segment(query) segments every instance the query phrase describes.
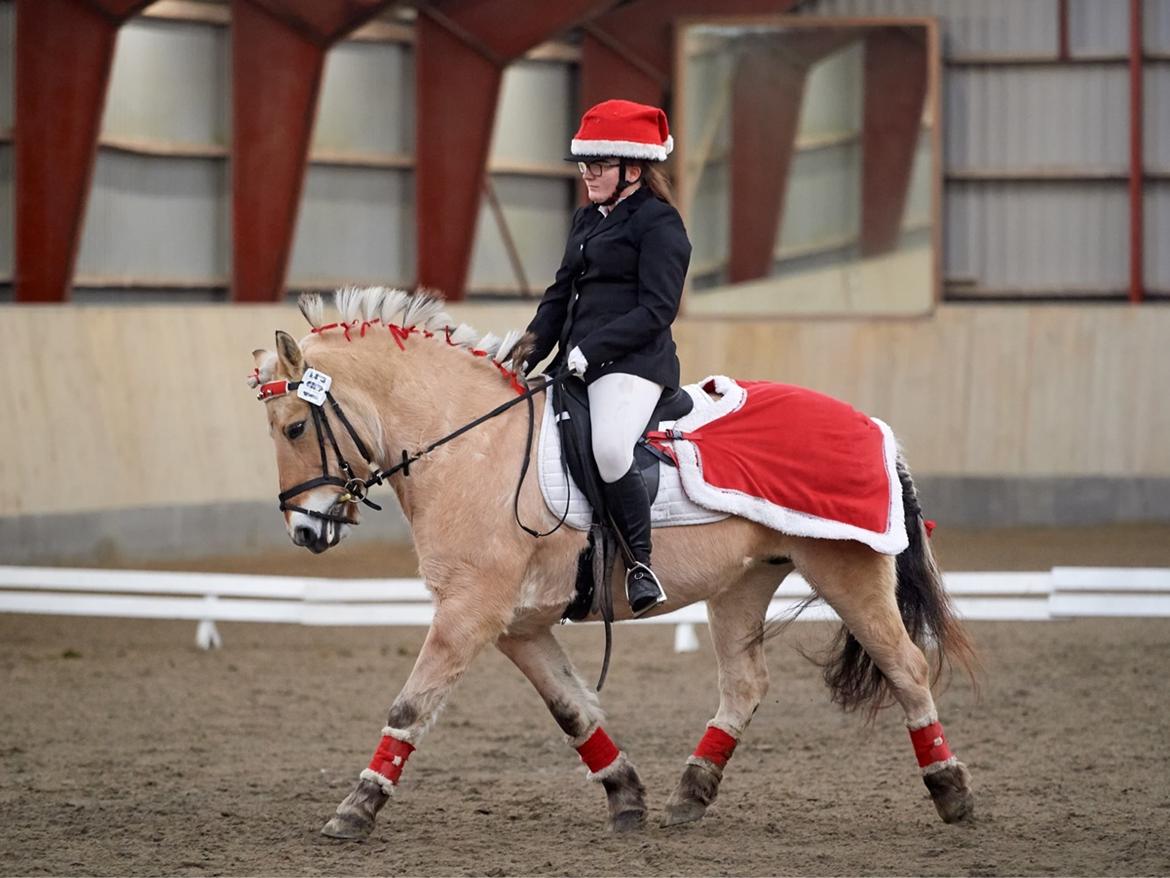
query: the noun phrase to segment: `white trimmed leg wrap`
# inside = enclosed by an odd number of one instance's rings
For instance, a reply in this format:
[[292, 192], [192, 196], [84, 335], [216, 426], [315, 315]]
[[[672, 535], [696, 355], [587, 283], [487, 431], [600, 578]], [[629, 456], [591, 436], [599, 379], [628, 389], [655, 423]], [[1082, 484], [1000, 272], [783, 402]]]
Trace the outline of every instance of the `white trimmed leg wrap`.
[[624, 767], [630, 764], [624, 751], [619, 751], [618, 756], [606, 767], [600, 771], [587, 773], [587, 779], [591, 781], [603, 781], [615, 775]]
[[395, 785], [386, 777], [370, 768], [365, 768], [359, 775], [360, 779], [372, 782], [379, 785], [384, 793], [388, 796], [392, 795]]
[[924, 777], [958, 765], [960, 760], [953, 756], [946, 760], [936, 762], [922, 768], [921, 772]]
[[582, 735], [575, 737], [566, 735], [565, 738], [567, 743], [574, 749], [578, 748], [586, 742], [599, 727], [602, 724], [598, 721], [590, 724], [586, 731]]
[[913, 720], [907, 719], [906, 724], [908, 729], [912, 731], [926, 727], [938, 721], [938, 716], [937, 711], [933, 710], [931, 712], [923, 716]]

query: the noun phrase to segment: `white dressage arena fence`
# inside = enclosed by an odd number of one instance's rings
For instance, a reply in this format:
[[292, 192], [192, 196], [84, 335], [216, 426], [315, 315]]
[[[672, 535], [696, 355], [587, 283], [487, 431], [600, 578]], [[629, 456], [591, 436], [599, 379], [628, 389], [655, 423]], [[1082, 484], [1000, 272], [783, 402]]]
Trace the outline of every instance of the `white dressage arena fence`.
[[[266, 622], [319, 625], [427, 626], [432, 620], [431, 596], [420, 579], [344, 579], [182, 572], [135, 571], [70, 568], [0, 566], [0, 612], [182, 620], [198, 622], [196, 641], [203, 649], [222, 645], [216, 622]], [[1078, 617], [1170, 617], [1170, 568], [1096, 568], [1058, 567], [1039, 572], [964, 572], [944, 574], [944, 583], [962, 617], [969, 620], [1047, 620]], [[699, 648], [694, 626], [706, 621], [706, 606], [700, 603], [632, 624], [676, 624], [675, 647], [680, 652]], [[792, 611], [812, 594], [806, 582], [794, 573], [784, 580], [768, 611], [771, 618]], [[830, 607], [815, 603], [803, 612], [801, 619], [837, 619]]]

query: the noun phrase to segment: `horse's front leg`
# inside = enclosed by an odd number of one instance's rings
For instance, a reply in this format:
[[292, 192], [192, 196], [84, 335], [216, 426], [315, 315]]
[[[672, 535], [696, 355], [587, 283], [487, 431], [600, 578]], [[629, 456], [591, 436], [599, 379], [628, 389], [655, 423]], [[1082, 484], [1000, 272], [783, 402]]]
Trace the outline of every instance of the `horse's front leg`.
[[362, 771], [356, 787], [339, 805], [334, 816], [322, 829], [323, 834], [334, 838], [351, 839], [364, 838], [371, 832], [377, 814], [388, 800], [401, 775], [405, 762], [437, 715], [450, 692], [480, 650], [497, 636], [504, 624], [467, 600], [449, 600], [438, 605], [429, 631], [410, 675], [390, 709], [380, 743], [368, 767]]
[[611, 828], [616, 832], [635, 830], [644, 826], [646, 816], [645, 789], [634, 766], [623, 751], [618, 750], [602, 727], [603, 714], [595, 694], [582, 680], [550, 630], [543, 628], [530, 633], [502, 636], [497, 643], [498, 648], [514, 662], [540, 693], [555, 720], [590, 771], [589, 778], [603, 784], [607, 797]]

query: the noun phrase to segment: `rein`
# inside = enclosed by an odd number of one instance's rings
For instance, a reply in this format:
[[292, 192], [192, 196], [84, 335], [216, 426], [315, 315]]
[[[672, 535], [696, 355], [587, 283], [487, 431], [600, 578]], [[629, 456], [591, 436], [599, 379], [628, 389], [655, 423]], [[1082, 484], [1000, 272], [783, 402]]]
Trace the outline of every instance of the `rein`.
[[[533, 397], [563, 382], [571, 373], [566, 366], [542, 383], [528, 388], [508, 401], [412, 454], [403, 449], [400, 462], [388, 468], [378, 470], [367, 447], [329, 389], [330, 379], [323, 386], [318, 379], [327, 377], [313, 371], [311, 380], [301, 381], [279, 380], [260, 385], [257, 399], [266, 401], [295, 392], [305, 383], [310, 389], [306, 399], [310, 405], [320, 453], [322, 475], [289, 488], [278, 495], [281, 511], [296, 511], [315, 519], [354, 526], [360, 523], [333, 511], [338, 505], [360, 503], [379, 511], [383, 508], [367, 498], [368, 490], [400, 472], [409, 478], [411, 466], [429, 453], [522, 402], [528, 404], [528, 428], [523, 461], [514, 498], [513, 511], [516, 522], [525, 532], [536, 538], [549, 536], [564, 524], [569, 510], [569, 499], [567, 495], [564, 513], [549, 531], [539, 532], [525, 525], [519, 518], [519, 495], [530, 464], [535, 419]], [[341, 451], [321, 399], [322, 394], [372, 471], [368, 479], [357, 478]], [[599, 610], [604, 626], [605, 639], [603, 663], [596, 689], [599, 693], [607, 676], [612, 648], [613, 595], [607, 585], [600, 587]], [[329, 510], [320, 512], [290, 503], [293, 497], [322, 485], [341, 487], [343, 491]], [[605, 583], [605, 552], [600, 546], [594, 562], [594, 582]], [[330, 475], [326, 441], [332, 449], [338, 467], [344, 477]], [[340, 541], [342, 531], [338, 527], [330, 545]], [[568, 480], [567, 466], [562, 454], [562, 464]]]

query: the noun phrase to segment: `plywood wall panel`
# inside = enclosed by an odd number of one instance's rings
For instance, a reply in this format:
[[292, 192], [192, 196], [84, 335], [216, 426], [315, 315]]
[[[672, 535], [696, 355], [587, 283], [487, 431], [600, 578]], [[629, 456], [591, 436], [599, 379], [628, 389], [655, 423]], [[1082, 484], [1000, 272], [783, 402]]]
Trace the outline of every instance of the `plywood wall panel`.
[[[1170, 314], [1170, 308], [1114, 306], [948, 306], [926, 319], [735, 321], [706, 318], [681, 320], [675, 327], [685, 381], [715, 373], [805, 385], [841, 398], [891, 424], [917, 473], [954, 476], [1170, 476]], [[276, 493], [276, 473], [263, 409], [244, 382], [254, 347], [270, 347], [276, 327], [303, 334], [305, 322], [291, 306], [101, 308], [0, 306], [0, 374], [16, 376], [9, 384], [9, 430], [0, 431], [0, 508], [12, 515], [268, 500]], [[486, 332], [524, 326], [535, 305], [453, 307], [454, 315]]]

